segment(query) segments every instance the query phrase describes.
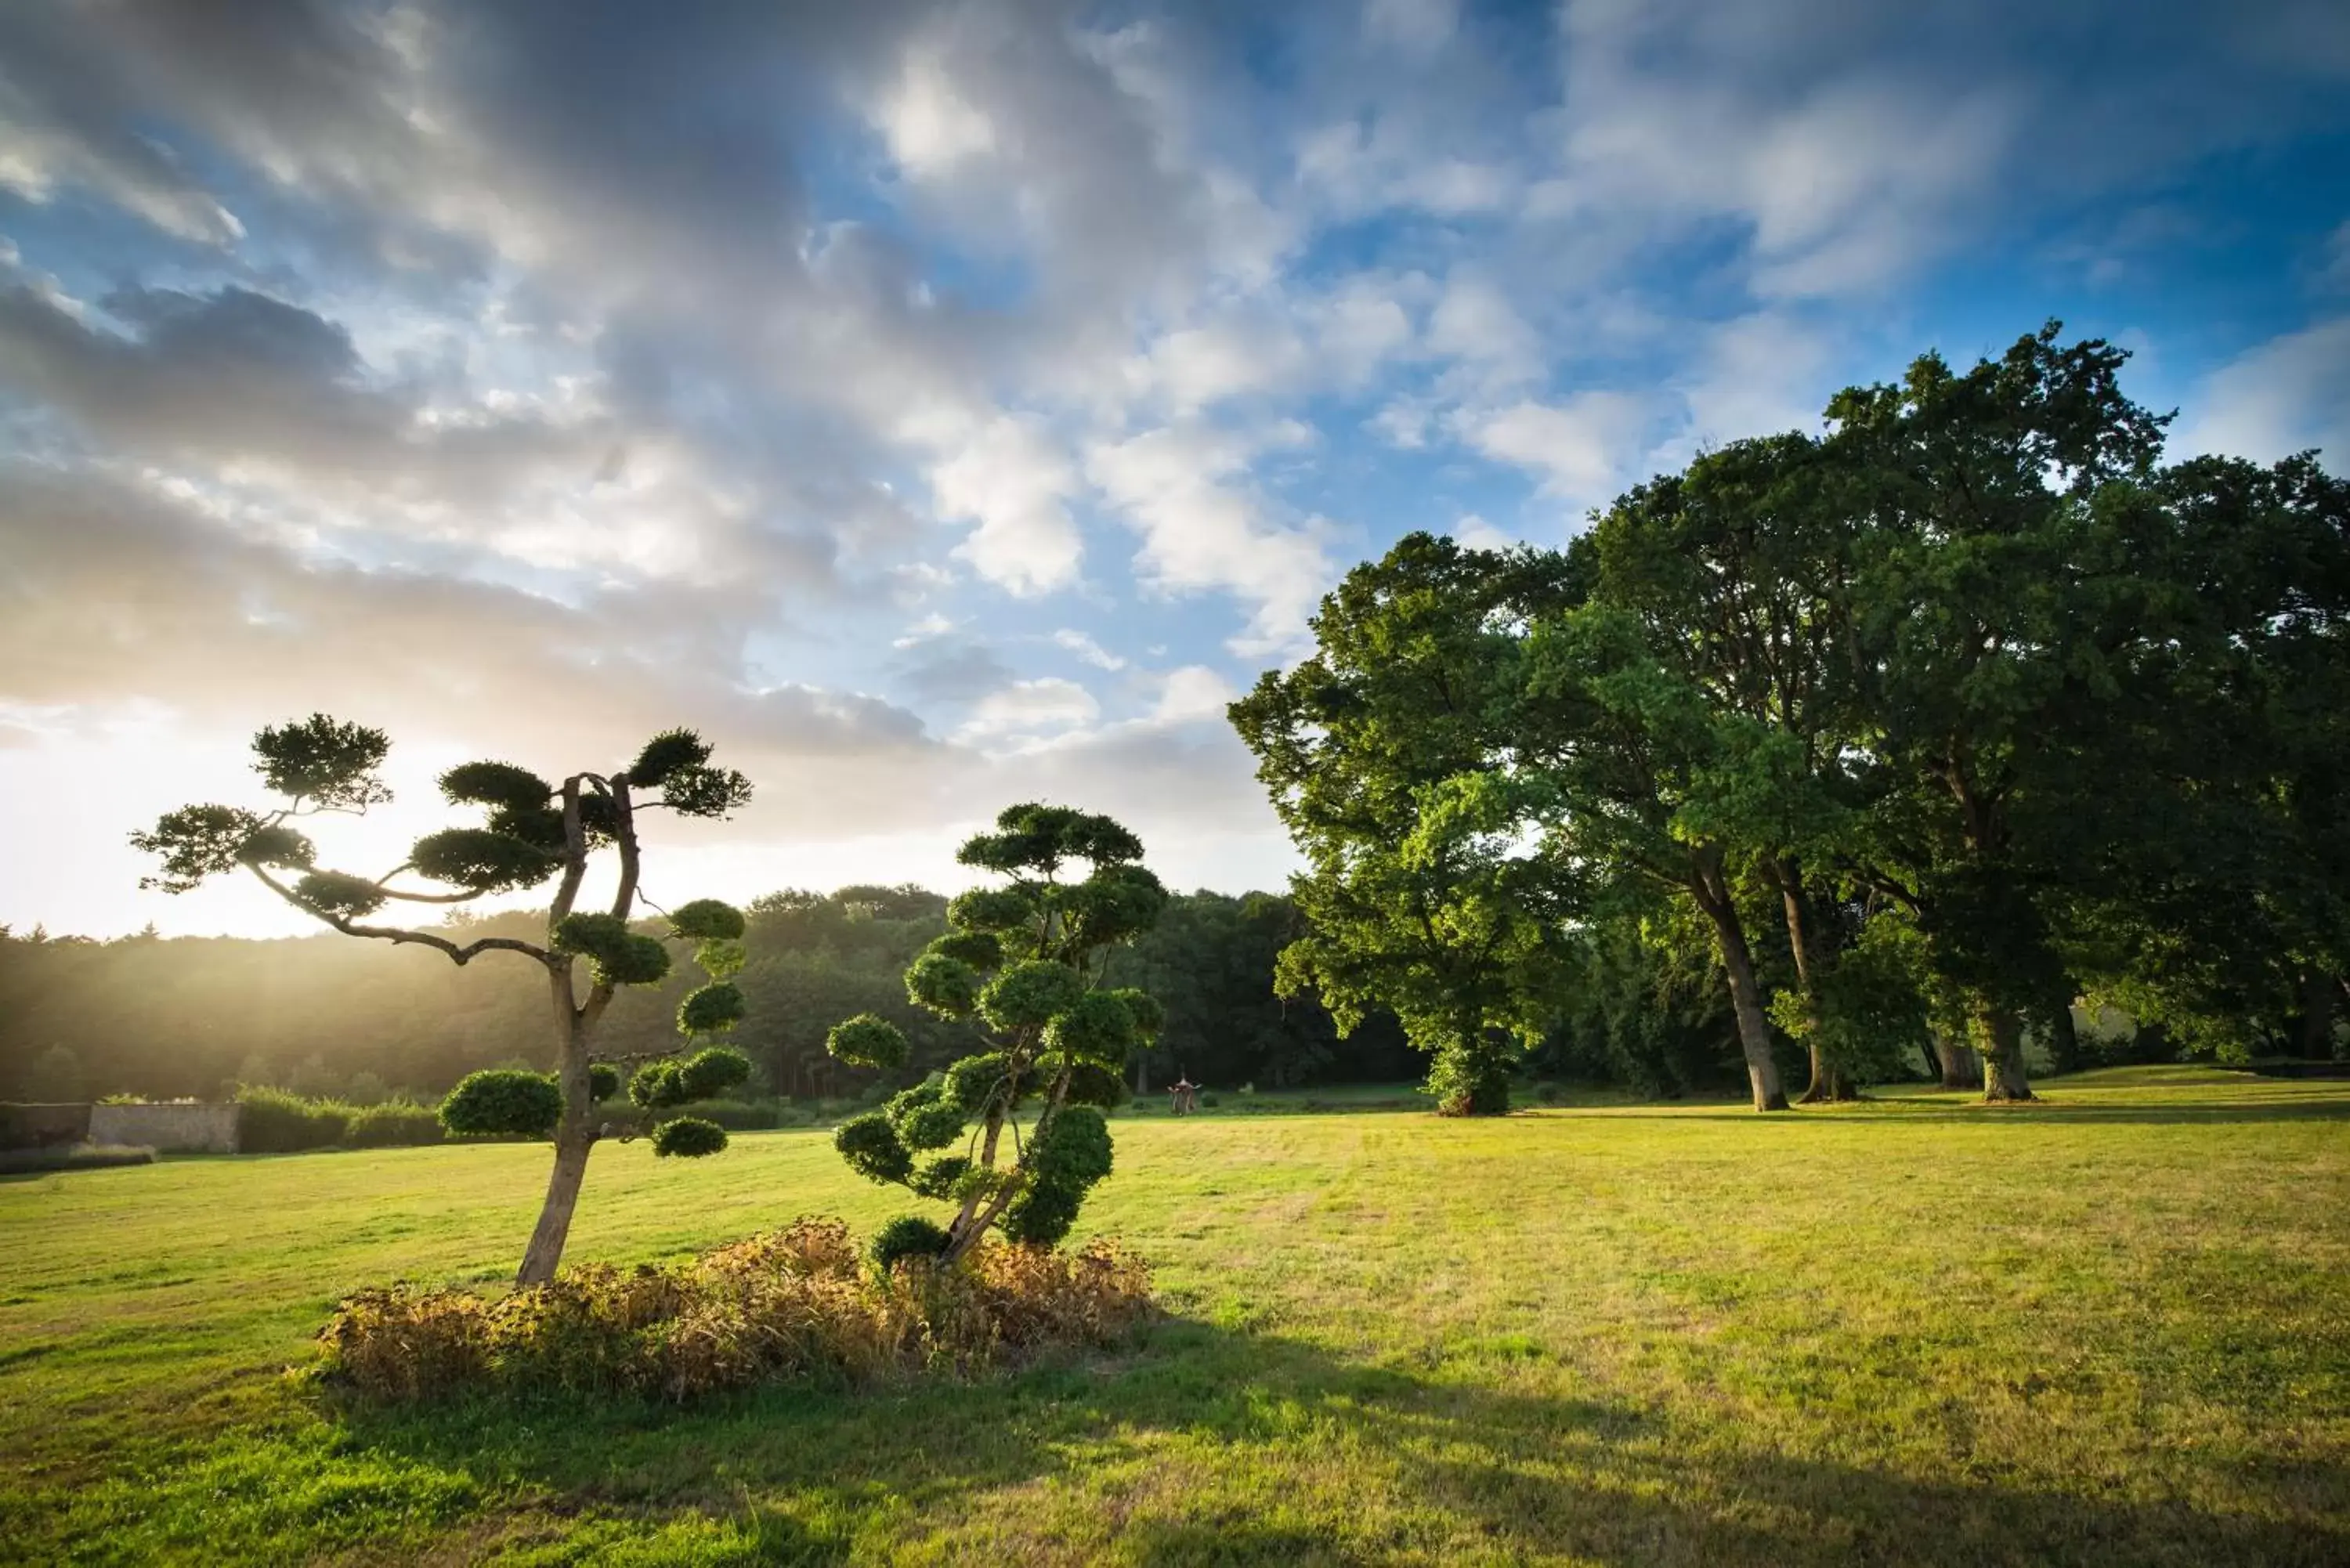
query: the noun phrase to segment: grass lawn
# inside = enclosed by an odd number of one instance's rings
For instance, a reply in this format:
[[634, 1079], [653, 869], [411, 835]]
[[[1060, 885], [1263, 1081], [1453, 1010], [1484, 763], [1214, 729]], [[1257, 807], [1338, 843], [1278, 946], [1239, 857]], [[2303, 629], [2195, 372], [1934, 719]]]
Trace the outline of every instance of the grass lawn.
[[[783, 1389], [694, 1407], [473, 1406], [418, 1414], [339, 1413], [282, 1376], [341, 1291], [394, 1277], [499, 1282], [518, 1255], [546, 1170], [543, 1149], [498, 1146], [186, 1161], [0, 1181], [0, 1558], [41, 1562], [1025, 1563], [2350, 1563], [2350, 1083], [2270, 1082], [2188, 1069], [2129, 1069], [2052, 1083], [2044, 1108], [1992, 1110], [1935, 1093], [1765, 1119], [1729, 1106], [1543, 1109], [1485, 1124], [1391, 1112], [1132, 1118], [1118, 1125], [1118, 1168], [1086, 1214], [1150, 1257], [1173, 1318], [1128, 1355], [991, 1380], [852, 1393]], [[571, 1244], [574, 1260], [660, 1258], [819, 1210], [869, 1227], [902, 1203], [846, 1173], [822, 1133], [745, 1134], [712, 1162], [656, 1162], [640, 1145], [598, 1151]]]

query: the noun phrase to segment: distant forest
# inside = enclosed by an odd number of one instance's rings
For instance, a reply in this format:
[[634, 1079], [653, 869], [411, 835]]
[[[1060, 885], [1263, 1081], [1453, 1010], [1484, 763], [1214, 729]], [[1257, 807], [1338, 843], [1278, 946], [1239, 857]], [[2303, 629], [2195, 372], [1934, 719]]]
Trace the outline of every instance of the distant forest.
[[[458, 970], [434, 950], [354, 941], [332, 932], [290, 940], [136, 936], [106, 941], [0, 930], [0, 1098], [216, 1097], [235, 1083], [265, 1083], [332, 1096], [406, 1092], [431, 1100], [473, 1069], [502, 1064], [547, 1067], [546, 989], [538, 966], [494, 951]], [[1282, 896], [1195, 893], [1176, 897], [1156, 929], [1113, 962], [1114, 981], [1145, 986], [1165, 1002], [1169, 1023], [1155, 1048], [1129, 1065], [1128, 1081], [1154, 1090], [1180, 1074], [1209, 1085], [1268, 1087], [1413, 1079], [1426, 1068], [1390, 1018], [1373, 1018], [1344, 1041], [1319, 1003], [1274, 995], [1274, 956], [1297, 933], [1295, 909]], [[893, 1019], [913, 1042], [913, 1060], [895, 1077], [910, 1079], [972, 1049], [964, 1025], [944, 1022], [906, 1002], [902, 971], [945, 926], [946, 898], [914, 887], [850, 887], [829, 894], [782, 891], [747, 905], [749, 963], [741, 977], [750, 1013], [729, 1039], [754, 1061], [754, 1091], [811, 1099], [858, 1096], [877, 1076], [832, 1059], [823, 1043], [833, 1023], [867, 1010]], [[676, 1040], [671, 1018], [692, 981], [681, 970], [663, 985], [621, 991], [598, 1049], [611, 1055], [670, 1048]], [[544, 935], [543, 914], [511, 910], [456, 924], [470, 934]], [[1725, 1067], [1736, 1049], [1724, 1033]]]

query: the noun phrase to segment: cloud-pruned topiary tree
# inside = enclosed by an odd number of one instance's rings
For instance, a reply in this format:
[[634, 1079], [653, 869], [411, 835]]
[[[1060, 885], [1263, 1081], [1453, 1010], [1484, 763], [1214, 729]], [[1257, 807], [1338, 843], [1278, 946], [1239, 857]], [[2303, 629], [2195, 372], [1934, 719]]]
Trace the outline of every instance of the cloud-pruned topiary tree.
[[[293, 907], [348, 935], [432, 948], [462, 966], [485, 951], [513, 951], [544, 966], [551, 990], [557, 1064], [553, 1075], [504, 1070], [475, 1074], [453, 1089], [441, 1114], [452, 1133], [551, 1137], [556, 1153], [546, 1199], [516, 1278], [518, 1286], [546, 1282], [558, 1267], [591, 1147], [607, 1130], [650, 1131], [657, 1154], [705, 1155], [723, 1147], [724, 1132], [705, 1120], [658, 1118], [658, 1112], [741, 1083], [749, 1066], [739, 1053], [709, 1045], [689, 1059], [660, 1055], [639, 1066], [629, 1090], [639, 1115], [628, 1123], [605, 1122], [597, 1108], [620, 1087], [618, 1068], [593, 1059], [595, 1033], [619, 986], [658, 984], [671, 970], [669, 941], [688, 941], [711, 981], [687, 997], [679, 1012], [680, 1052], [726, 1030], [743, 1014], [743, 997], [731, 981], [743, 962], [742, 913], [715, 899], [697, 899], [669, 913], [664, 939], [630, 929], [639, 894], [639, 812], [723, 819], [751, 796], [742, 774], [711, 765], [711, 746], [687, 729], [657, 734], [623, 770], [570, 774], [558, 785], [507, 762], [476, 761], [448, 770], [438, 783], [451, 804], [485, 808], [482, 826], [452, 827], [420, 837], [402, 864], [376, 878], [320, 867], [313, 843], [295, 824], [323, 814], [359, 815], [392, 798], [379, 772], [390, 747], [383, 732], [317, 715], [256, 733], [255, 768], [282, 804], [265, 812], [222, 805], [194, 805], [163, 815], [153, 830], [131, 835], [134, 846], [160, 857], [161, 869], [140, 885], [181, 894], [216, 876], [244, 869]], [[545, 943], [489, 935], [468, 941], [370, 919], [390, 904], [448, 907], [555, 880]], [[618, 858], [618, 886], [607, 910], [575, 909], [591, 857], [608, 848]], [[575, 977], [580, 960], [589, 966], [584, 997]]]
[[[905, 971], [913, 1002], [945, 1018], [972, 1022], [989, 1045], [840, 1127], [835, 1142], [849, 1166], [869, 1178], [955, 1207], [946, 1226], [916, 1215], [896, 1220], [876, 1238], [874, 1259], [884, 1267], [898, 1257], [924, 1255], [956, 1262], [993, 1227], [1017, 1241], [1050, 1246], [1066, 1236], [1088, 1191], [1111, 1170], [1111, 1138], [1100, 1108], [1123, 1102], [1122, 1069], [1130, 1050], [1155, 1036], [1162, 1020], [1159, 1004], [1140, 989], [1107, 987], [1109, 954], [1153, 927], [1168, 899], [1159, 879], [1140, 865], [1141, 842], [1110, 817], [1028, 803], [1004, 809], [995, 826], [962, 846], [959, 861], [1004, 877], [1004, 885], [969, 890], [950, 904], [949, 928]], [[893, 1069], [906, 1062], [908, 1043], [895, 1024], [864, 1013], [835, 1026], [827, 1044], [835, 1057], [859, 1065]], [[1037, 1114], [1024, 1134], [1019, 1117], [1033, 1104]]]

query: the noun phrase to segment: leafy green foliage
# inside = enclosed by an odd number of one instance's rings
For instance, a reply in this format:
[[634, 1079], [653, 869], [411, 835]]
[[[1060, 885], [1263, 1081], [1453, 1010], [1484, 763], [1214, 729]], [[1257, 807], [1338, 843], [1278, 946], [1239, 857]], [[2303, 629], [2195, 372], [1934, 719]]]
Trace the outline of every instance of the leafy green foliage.
[[362, 877], [333, 871], [320, 870], [307, 873], [293, 886], [294, 899], [306, 909], [330, 919], [344, 919], [362, 918], [381, 909], [390, 897], [379, 884]]
[[235, 858], [243, 865], [277, 869], [308, 870], [316, 864], [316, 846], [307, 836], [280, 823], [255, 827], [235, 851]]
[[349, 1127], [351, 1107], [309, 1098], [267, 1085], [240, 1085], [235, 1098], [239, 1106], [238, 1147], [242, 1153], [279, 1154], [332, 1147], [343, 1143]]
[[[919, 1163], [907, 1184], [919, 1196], [942, 1201], [958, 1198], [960, 1184], [973, 1168], [973, 1160], [966, 1155], [940, 1155]], [[938, 1231], [943, 1245], [944, 1231]]]
[[870, 1013], [862, 1013], [834, 1025], [827, 1037], [827, 1049], [835, 1058], [855, 1065], [881, 1068], [896, 1068], [907, 1059], [907, 1040], [895, 1024]]
[[648, 742], [626, 771], [630, 784], [639, 788], [658, 788], [682, 771], [703, 766], [712, 753], [712, 747], [694, 731], [681, 728], [663, 732]]
[[591, 968], [597, 981], [622, 986], [658, 984], [669, 973], [671, 964], [671, 953], [657, 939], [632, 933], [610, 950], [594, 955]]
[[1003, 1232], [1014, 1241], [1039, 1246], [1055, 1246], [1066, 1237], [1090, 1189], [1111, 1172], [1112, 1149], [1107, 1124], [1098, 1111], [1089, 1106], [1075, 1106], [1065, 1108], [1039, 1136], [1031, 1159], [1029, 1183], [1003, 1211]]
[[658, 1157], [701, 1158], [717, 1154], [727, 1147], [728, 1134], [715, 1123], [701, 1117], [684, 1116], [667, 1120], [655, 1127], [651, 1139], [654, 1152]]
[[962, 1137], [967, 1114], [950, 1093], [943, 1075], [932, 1075], [921, 1083], [897, 1095], [885, 1106], [885, 1113], [900, 1143], [910, 1151], [927, 1151], [948, 1147]]
[[[939, 1251], [949, 1262], [963, 1258], [990, 1228], [1048, 1245], [1066, 1235], [1090, 1187], [1108, 1168], [1108, 1135], [1098, 1107], [1123, 1103], [1125, 1063], [1158, 1033], [1165, 1012], [1138, 988], [1101, 989], [1107, 952], [1146, 935], [1170, 901], [1156, 877], [1139, 865], [1140, 841], [1114, 820], [1066, 808], [1024, 802], [999, 814], [993, 832], [975, 836], [960, 850], [962, 861], [1006, 875], [1008, 887], [971, 890], [948, 904], [949, 929], [919, 953], [905, 973], [909, 999], [944, 1018], [976, 1017], [993, 1048], [967, 1054], [891, 1098], [882, 1111], [845, 1123], [835, 1140], [846, 1161], [867, 1177], [960, 1206]], [[836, 1027], [830, 1045], [836, 1057], [869, 1061], [902, 1047], [902, 1034], [879, 1020], [863, 1015]], [[1031, 1098], [1043, 1102], [1024, 1139], [1014, 1119]], [[965, 1151], [918, 1163], [914, 1155], [966, 1142]], [[1074, 861], [1090, 867], [1073, 881], [1061, 874]]]
[[610, 1063], [597, 1062], [590, 1064], [590, 1098], [595, 1104], [609, 1100], [620, 1092], [622, 1081], [618, 1068]]
[[889, 1118], [883, 1112], [876, 1111], [847, 1119], [836, 1129], [834, 1144], [850, 1168], [873, 1181], [883, 1184], [904, 1183], [913, 1171], [913, 1159]]
[[906, 994], [910, 1001], [941, 1017], [958, 1019], [968, 1017], [977, 1006], [983, 984], [983, 972], [962, 959], [933, 950], [921, 955], [905, 973]]
[[1070, 965], [1045, 960], [1028, 960], [1008, 966], [984, 987], [978, 997], [978, 1009], [984, 1020], [998, 1030], [1009, 1033], [1042, 1032], [1055, 1018], [1076, 1005], [1086, 993], [1084, 978]]
[[679, 1103], [720, 1098], [747, 1082], [752, 1068], [748, 1058], [737, 1050], [713, 1046], [703, 1050], [680, 1063], [675, 1082], [682, 1098]]
[[918, 1215], [900, 1215], [885, 1223], [875, 1233], [869, 1244], [868, 1255], [875, 1269], [886, 1276], [899, 1261], [910, 1259], [936, 1259], [945, 1248], [948, 1239], [946, 1231], [931, 1219]]
[[442, 1125], [453, 1136], [551, 1137], [563, 1114], [562, 1094], [553, 1078], [544, 1074], [511, 1069], [490, 1069], [468, 1075], [442, 1102], [439, 1113]]
[[1124, 1063], [1130, 1049], [1141, 1038], [1126, 999], [1118, 993], [1097, 991], [1084, 992], [1050, 1017], [1041, 1034], [1045, 1048], [1083, 1063], [1114, 1069]]
[[248, 811], [220, 805], [199, 805], [165, 813], [151, 831], [131, 833], [130, 842], [140, 851], [161, 857], [160, 873], [140, 878], [140, 887], [177, 894], [191, 890], [209, 877], [232, 869], [241, 863], [242, 853], [262, 826], [262, 819]]
[[679, 1031], [689, 1035], [719, 1032], [729, 1029], [746, 1015], [747, 1006], [742, 989], [729, 981], [717, 981], [696, 989], [681, 1002], [677, 1017]]
[[428, 878], [485, 893], [525, 888], [545, 880], [559, 867], [557, 857], [537, 845], [485, 829], [446, 829], [421, 837], [411, 850], [411, 867]]
[[389, 751], [389, 740], [383, 732], [315, 713], [306, 720], [262, 729], [254, 738], [255, 768], [272, 793], [288, 797], [307, 808], [359, 811], [390, 801], [392, 794], [376, 774]]
[[442, 774], [437, 784], [450, 804], [477, 804], [519, 814], [545, 807], [556, 792], [554, 785], [531, 771], [514, 764], [493, 761], [477, 761], [458, 765]]
[[742, 912], [731, 905], [714, 898], [703, 898], [691, 901], [671, 911], [669, 917], [673, 937], [686, 940], [728, 942], [738, 940], [744, 933], [746, 923]]

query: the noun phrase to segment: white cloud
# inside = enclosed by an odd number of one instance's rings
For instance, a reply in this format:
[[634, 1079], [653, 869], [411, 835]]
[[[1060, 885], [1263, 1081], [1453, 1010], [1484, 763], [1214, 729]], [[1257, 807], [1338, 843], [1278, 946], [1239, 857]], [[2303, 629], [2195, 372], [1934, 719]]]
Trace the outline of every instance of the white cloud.
[[1506, 551], [1515, 546], [1519, 541], [1474, 513], [1463, 514], [1456, 519], [1450, 531], [1451, 536], [1466, 548], [1487, 551]]
[[990, 422], [955, 454], [931, 471], [933, 496], [943, 518], [974, 520], [979, 526], [954, 552], [987, 579], [1018, 595], [1035, 595], [1069, 586], [1076, 580], [1081, 559], [1081, 540], [1066, 504], [1078, 483], [1075, 470], [1037, 420], [1006, 416]]
[[2169, 444], [2173, 453], [2210, 452], [2270, 462], [2312, 447], [2323, 449], [2328, 469], [2340, 473], [2350, 461], [2350, 317], [2341, 317], [2267, 341], [2211, 373], [2191, 402], [2191, 419]]
[[1223, 589], [1253, 607], [1247, 629], [1229, 644], [1234, 652], [1253, 656], [1276, 651], [1297, 639], [1335, 569], [1313, 527], [1283, 527], [1265, 519], [1265, 505], [1246, 483], [1245, 467], [1256, 446], [1239, 437], [1196, 425], [1167, 426], [1127, 440], [1097, 443], [1087, 453], [1087, 474], [1144, 539], [1136, 563], [1142, 579], [1171, 592]]
[[1106, 670], [1116, 671], [1125, 669], [1128, 660], [1103, 648], [1095, 639], [1075, 629], [1062, 628], [1053, 634], [1052, 640], [1055, 645], [1073, 653], [1088, 664]]
[[904, 58], [897, 82], [877, 105], [876, 115], [894, 159], [922, 177], [935, 178], [948, 173], [964, 161], [995, 150], [994, 127], [987, 116], [959, 95], [952, 72], [936, 47], [917, 47]]
[[1150, 722], [1162, 726], [1211, 720], [1222, 721], [1227, 707], [1240, 695], [1220, 674], [1203, 666], [1184, 666], [1166, 673]]
[[982, 698], [960, 733], [965, 741], [986, 742], [1085, 727], [1099, 718], [1099, 704], [1088, 691], [1075, 681], [1055, 677], [1016, 681]]
[[1461, 422], [1462, 437], [1485, 455], [1542, 474], [1544, 493], [1567, 501], [1575, 511], [1607, 503], [1619, 487], [1627, 462], [1633, 454], [1647, 414], [1642, 400], [1630, 393], [1586, 390], [1552, 404], [1525, 400], [1487, 412], [1464, 415]]
[[1543, 340], [1502, 288], [1489, 278], [1458, 271], [1450, 278], [1430, 318], [1425, 343], [1431, 352], [1463, 361], [1480, 384], [1491, 389], [1518, 384], [1536, 375], [1543, 367]]

